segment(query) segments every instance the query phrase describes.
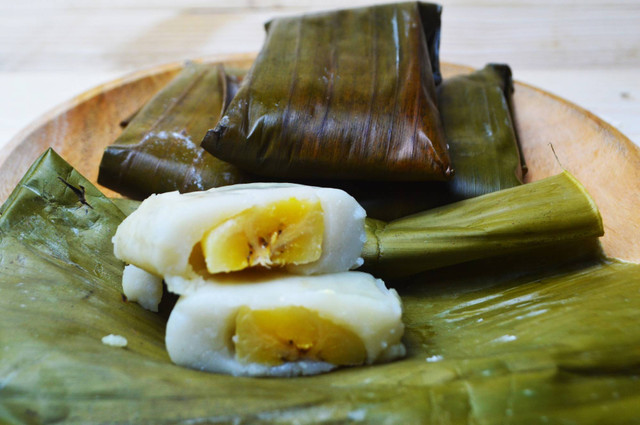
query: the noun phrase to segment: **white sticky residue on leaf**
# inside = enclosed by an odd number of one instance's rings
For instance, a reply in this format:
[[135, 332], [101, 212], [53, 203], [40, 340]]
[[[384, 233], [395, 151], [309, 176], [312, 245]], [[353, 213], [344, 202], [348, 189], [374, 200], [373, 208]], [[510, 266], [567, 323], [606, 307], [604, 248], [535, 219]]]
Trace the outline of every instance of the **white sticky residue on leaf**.
[[517, 339], [517, 337], [513, 335], [504, 335], [495, 339], [494, 338], [494, 342], [509, 342], [513, 341]]
[[437, 362], [443, 360], [443, 357], [440, 355], [432, 355], [434, 356], [427, 357], [426, 360], [428, 362]]
[[185, 132], [172, 131], [170, 134], [171, 137], [184, 143], [184, 145], [190, 149], [197, 149], [198, 147], [192, 140], [189, 135]]
[[118, 335], [110, 334], [102, 338], [102, 343], [106, 345], [117, 347], [126, 347], [128, 342], [126, 338], [120, 335]]
[[168, 140], [169, 138], [183, 142], [187, 148], [192, 149], [198, 148], [197, 146], [192, 140], [189, 135], [183, 132], [175, 131], [168, 132], [164, 130], [157, 132], [147, 132], [143, 138], [142, 143], [150, 139], [164, 140]]

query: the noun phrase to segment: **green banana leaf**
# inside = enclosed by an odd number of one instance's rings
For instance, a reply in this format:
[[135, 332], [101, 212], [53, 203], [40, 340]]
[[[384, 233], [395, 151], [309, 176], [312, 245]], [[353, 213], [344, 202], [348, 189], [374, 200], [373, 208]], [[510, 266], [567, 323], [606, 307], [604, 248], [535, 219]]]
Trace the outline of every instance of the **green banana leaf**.
[[362, 252], [366, 269], [374, 274], [388, 278], [396, 278], [411, 275], [427, 270], [483, 258], [503, 255], [513, 252], [530, 250], [541, 247], [602, 236], [604, 232], [602, 221], [596, 205], [579, 182], [566, 171], [561, 174], [528, 184], [514, 187], [458, 202], [392, 221], [388, 223], [378, 220], [367, 220], [366, 225], [367, 238]]
[[441, 6], [411, 2], [366, 7], [275, 19], [268, 24], [265, 44], [245, 79], [216, 127], [208, 132], [201, 146], [215, 156], [250, 172], [270, 177], [290, 179], [314, 178], [372, 180], [448, 180], [453, 174], [450, 164], [436, 100], [432, 60], [437, 63]]
[[479, 71], [445, 80], [438, 88], [438, 103], [452, 162], [456, 172], [455, 178], [448, 182], [450, 196], [456, 200], [466, 199], [522, 184], [523, 174], [521, 156], [511, 109], [511, 99], [513, 91], [512, 73], [508, 65], [501, 64], [489, 64]]
[[[186, 369], [171, 364], [164, 350], [164, 317], [124, 301], [120, 292], [121, 263], [113, 257], [110, 238], [125, 214], [51, 150], [36, 162], [1, 209], [0, 222], [0, 424], [68, 423], [72, 424], [125, 423], [130, 424], [313, 423], [435, 423], [439, 424], [550, 423], [632, 423], [638, 419], [640, 400], [640, 265], [612, 261], [590, 254], [555, 264], [557, 255], [537, 254], [546, 260], [529, 269], [510, 260], [505, 270], [487, 265], [429, 272], [397, 286], [405, 308], [407, 358], [390, 364], [340, 370], [325, 375], [291, 379], [238, 378]], [[126, 349], [102, 345], [101, 338], [110, 333], [123, 335], [129, 340]]]
[[141, 201], [125, 198], [108, 198], [127, 216], [129, 215], [139, 207]]
[[213, 157], [202, 149], [199, 144], [209, 128], [215, 125], [225, 107], [236, 92], [237, 86], [236, 78], [225, 71], [222, 65], [194, 63], [189, 62], [175, 79], [158, 93], [138, 112], [132, 117], [117, 140], [106, 148], [100, 164], [98, 182], [104, 186], [130, 197], [142, 199], [151, 194], [177, 190], [187, 192], [249, 181], [249, 176], [230, 164]]

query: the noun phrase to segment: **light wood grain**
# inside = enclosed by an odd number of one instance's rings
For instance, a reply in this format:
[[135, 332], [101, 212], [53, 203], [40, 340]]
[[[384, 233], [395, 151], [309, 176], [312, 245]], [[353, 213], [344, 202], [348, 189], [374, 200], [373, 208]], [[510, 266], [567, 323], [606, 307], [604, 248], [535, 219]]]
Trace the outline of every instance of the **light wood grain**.
[[[347, 1], [320, 2], [230, 2], [182, 2], [178, 5], [160, 1], [122, 2], [112, 5], [108, 2], [42, 2], [41, 7], [15, 5], [0, 7], [0, 51], [12, 52], [0, 60], [0, 71], [31, 70], [60, 70], [72, 67], [90, 70], [135, 69], [151, 65], [221, 53], [258, 51], [264, 38], [263, 23], [274, 17], [323, 9], [364, 5], [381, 1]], [[446, 61], [479, 67], [488, 62], [507, 62], [517, 69], [601, 67], [640, 67], [640, 2], [586, 2], [564, 1], [542, 3], [515, 1], [444, 1], [441, 51]]]
[[[518, 82], [514, 99], [517, 124], [525, 157], [529, 167], [528, 182], [560, 172], [563, 167], [573, 173], [585, 186], [596, 202], [602, 213], [606, 233], [602, 241], [606, 253], [611, 256], [640, 263], [640, 244], [636, 243], [640, 230], [640, 217], [636, 212], [640, 206], [640, 192], [636, 189], [640, 178], [640, 150], [617, 130], [586, 111], [553, 95]], [[114, 140], [120, 132], [119, 122], [134, 112], [181, 69], [181, 62], [137, 72], [94, 89], [70, 100], [31, 125], [10, 142], [9, 147], [0, 153], [0, 200], [4, 200], [32, 162], [48, 147], [52, 147], [91, 181], [97, 181], [98, 167], [104, 148]], [[207, 58], [208, 61], [223, 61], [226, 65], [248, 67], [253, 59], [253, 55], [235, 55], [226, 57]], [[468, 67], [444, 64], [443, 71], [445, 77], [470, 71]], [[109, 196], [115, 194], [102, 188]]]

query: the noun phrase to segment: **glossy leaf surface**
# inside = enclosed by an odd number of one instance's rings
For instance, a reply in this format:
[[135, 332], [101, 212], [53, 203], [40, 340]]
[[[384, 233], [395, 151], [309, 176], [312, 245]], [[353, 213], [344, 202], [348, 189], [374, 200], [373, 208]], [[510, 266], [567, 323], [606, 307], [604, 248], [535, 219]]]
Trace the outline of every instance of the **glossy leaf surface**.
[[227, 74], [221, 64], [187, 63], [179, 75], [155, 96], [134, 116], [114, 143], [106, 148], [100, 165], [98, 183], [128, 196], [143, 199], [151, 194], [177, 190], [183, 192], [205, 189], [248, 181], [248, 177], [234, 166], [210, 155], [198, 145], [208, 130], [217, 122], [224, 108], [235, 92], [237, 85], [235, 78]]
[[520, 185], [523, 174], [521, 157], [511, 107], [511, 97], [514, 90], [511, 71], [507, 65], [489, 64], [479, 71], [445, 80], [438, 90], [438, 103], [453, 165], [456, 170], [456, 176], [448, 184], [450, 196], [456, 200], [465, 199]]
[[595, 204], [577, 180], [566, 172], [539, 181], [503, 190], [429, 210], [389, 222], [367, 221], [367, 240], [363, 249], [366, 268], [376, 274], [387, 277], [407, 276], [427, 270], [477, 259], [490, 257], [578, 240], [602, 236], [604, 231], [601, 217]]
[[[513, 85], [510, 67], [506, 65], [490, 64], [481, 70], [444, 80], [438, 88], [439, 109], [453, 166], [457, 172], [449, 182], [371, 182], [341, 181], [330, 184], [344, 189], [355, 197], [367, 211], [368, 216], [382, 220], [389, 221], [422, 211], [461, 200], [516, 186], [522, 184], [523, 164], [517, 138], [511, 104]], [[319, 181], [320, 186], [327, 183]]]
[[207, 151], [248, 171], [266, 176], [290, 179], [307, 178], [390, 180], [447, 180], [452, 174], [436, 101], [434, 77], [430, 56], [436, 56], [440, 25], [440, 6], [412, 2], [375, 6], [277, 19], [269, 22], [265, 44], [240, 88], [216, 128], [208, 132], [202, 144]]

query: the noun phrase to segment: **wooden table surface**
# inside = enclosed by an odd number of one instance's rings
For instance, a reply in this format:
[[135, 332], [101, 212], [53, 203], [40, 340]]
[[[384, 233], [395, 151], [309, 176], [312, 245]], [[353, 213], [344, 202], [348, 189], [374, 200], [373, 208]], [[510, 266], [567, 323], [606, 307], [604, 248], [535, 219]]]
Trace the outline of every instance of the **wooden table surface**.
[[[264, 36], [262, 24], [271, 17], [307, 11], [368, 4], [372, 1], [252, 0], [94, 0], [90, 2], [77, 0], [0, 0], [0, 94], [0, 148], [28, 124], [58, 104], [92, 87], [134, 71], [165, 63], [235, 52], [254, 52], [260, 49]], [[489, 62], [504, 62], [511, 65], [516, 79], [540, 87], [582, 106], [616, 127], [636, 143], [640, 145], [640, 0], [599, 1], [591, 0], [444, 0], [441, 57], [443, 61], [480, 67]]]

